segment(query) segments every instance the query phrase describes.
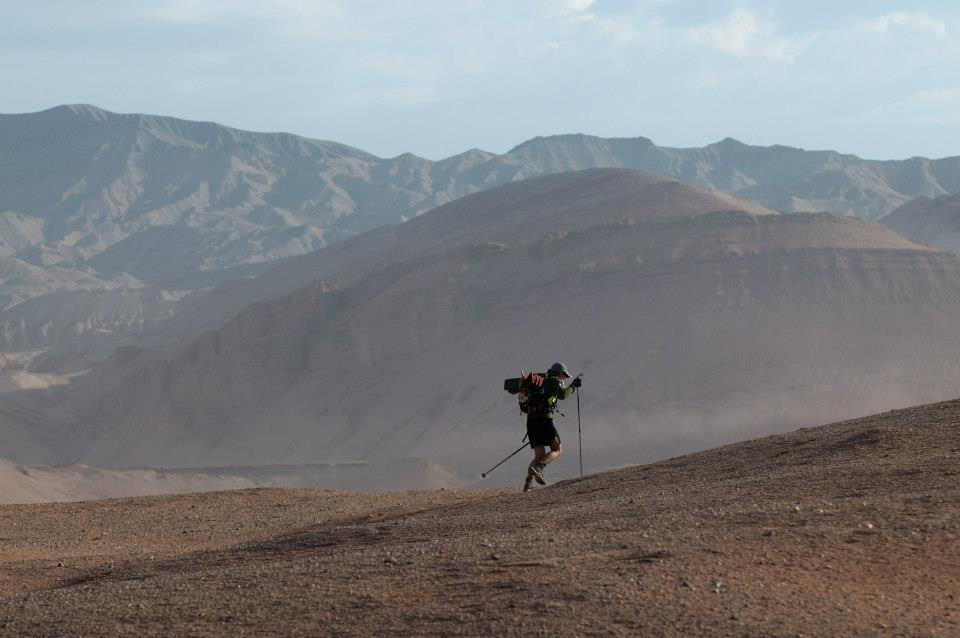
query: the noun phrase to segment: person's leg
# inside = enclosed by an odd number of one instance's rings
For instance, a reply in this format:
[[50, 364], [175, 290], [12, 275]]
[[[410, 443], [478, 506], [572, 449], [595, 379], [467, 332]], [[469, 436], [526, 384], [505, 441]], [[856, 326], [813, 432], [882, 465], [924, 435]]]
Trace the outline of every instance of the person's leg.
[[540, 456], [541, 460], [544, 464], [548, 464], [560, 457], [563, 452], [561, 443], [559, 438], [554, 438], [550, 445], [551, 452]]
[[537, 444], [537, 442], [543, 439], [539, 429], [539, 423], [535, 416], [528, 416], [526, 425], [527, 431], [527, 437], [529, 441], [529, 445], [535, 455], [531, 463], [537, 462], [544, 456], [545, 448], [542, 444]]
[[546, 484], [542, 474], [542, 471], [545, 466], [542, 460], [545, 455], [545, 447], [542, 445], [537, 445], [534, 449], [535, 455], [528, 467], [528, 478], [532, 478], [542, 485]]
[[532, 487], [532, 483], [535, 478], [533, 472], [530, 471], [530, 468], [536, 465], [545, 454], [545, 449], [543, 445], [535, 446], [531, 445], [534, 453], [534, 458], [528, 466], [528, 471], [524, 483], [523, 491], [526, 492], [530, 491]]

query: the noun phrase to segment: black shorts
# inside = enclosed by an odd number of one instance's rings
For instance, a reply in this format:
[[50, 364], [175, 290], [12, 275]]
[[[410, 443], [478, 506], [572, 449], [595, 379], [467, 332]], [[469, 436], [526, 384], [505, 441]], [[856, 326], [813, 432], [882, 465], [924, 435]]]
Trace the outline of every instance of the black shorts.
[[539, 416], [528, 416], [527, 421], [527, 433], [529, 438], [529, 442], [531, 449], [539, 446], [549, 447], [554, 440], [559, 442], [560, 438], [552, 418]]

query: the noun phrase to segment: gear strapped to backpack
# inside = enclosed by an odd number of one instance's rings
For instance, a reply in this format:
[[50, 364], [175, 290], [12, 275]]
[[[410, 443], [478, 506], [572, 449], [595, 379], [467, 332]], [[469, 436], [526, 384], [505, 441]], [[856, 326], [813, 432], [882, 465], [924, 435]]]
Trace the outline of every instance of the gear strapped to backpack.
[[531, 372], [521, 372], [521, 377], [504, 380], [504, 390], [511, 394], [518, 394], [519, 408], [522, 413], [535, 415], [545, 413], [547, 406], [547, 399], [543, 386], [547, 375]]

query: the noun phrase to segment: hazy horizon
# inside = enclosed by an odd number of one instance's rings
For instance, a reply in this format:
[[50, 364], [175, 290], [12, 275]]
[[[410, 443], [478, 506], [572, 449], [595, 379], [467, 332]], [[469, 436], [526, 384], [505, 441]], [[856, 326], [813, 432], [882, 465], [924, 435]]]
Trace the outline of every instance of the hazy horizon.
[[[633, 135], [602, 136], [586, 131], [560, 131], [553, 133], [528, 137], [509, 145], [502, 151], [492, 151], [488, 148], [476, 146], [462, 149], [440, 157], [427, 157], [408, 150], [392, 155], [380, 155], [365, 148], [346, 143], [341, 140], [330, 138], [317, 138], [302, 134], [294, 130], [279, 129], [271, 130], [248, 129], [215, 120], [200, 120], [238, 130], [256, 133], [273, 134], [290, 134], [317, 141], [341, 143], [384, 159], [390, 159], [411, 153], [419, 157], [432, 161], [437, 161], [450, 158], [472, 150], [481, 150], [500, 155], [505, 154], [523, 144], [539, 137], [552, 138], [568, 136], [578, 136], [595, 137], [603, 139], [632, 139], [645, 138], [662, 148], [671, 148], [686, 150], [701, 148], [730, 139], [752, 146], [785, 146], [813, 152], [824, 151], [835, 151], [845, 155], [853, 155], [867, 161], [896, 161], [925, 156], [929, 159], [941, 159], [960, 155], [960, 151], [946, 156], [928, 156], [914, 155], [898, 157], [872, 157], [859, 155], [841, 148], [812, 148], [799, 145], [788, 145], [780, 143], [764, 144], [754, 144], [748, 140], [725, 136], [693, 146], [680, 146], [662, 142], [642, 133]], [[63, 107], [73, 107], [80, 106], [96, 108], [119, 115], [140, 115], [160, 117], [168, 117], [188, 121], [198, 121], [162, 113], [134, 112], [129, 113], [113, 111], [96, 104], [75, 103], [53, 105], [45, 109], [21, 113], [0, 113], [0, 115], [29, 115]]]
[[948, 78], [960, 76], [959, 7], [940, 0], [912, 3], [908, 12], [894, 2], [804, 3], [802, 7], [783, 1], [724, 1], [706, 5], [686, 0], [608, 0], [444, 3], [391, 1], [377, 4], [287, 0], [271, 3], [171, 0], [135, 6], [108, 0], [79, 5], [56, 1], [39, 6], [0, 0], [0, 113], [35, 112], [62, 104], [86, 103], [119, 113], [144, 113], [213, 121], [243, 130], [280, 131], [345, 143], [386, 158], [406, 152], [437, 160], [475, 147], [499, 154], [536, 135], [582, 133], [604, 137], [645, 137], [669, 147], [698, 147], [729, 137], [751, 144], [837, 150], [871, 159], [952, 156], [960, 133], [960, 86]]

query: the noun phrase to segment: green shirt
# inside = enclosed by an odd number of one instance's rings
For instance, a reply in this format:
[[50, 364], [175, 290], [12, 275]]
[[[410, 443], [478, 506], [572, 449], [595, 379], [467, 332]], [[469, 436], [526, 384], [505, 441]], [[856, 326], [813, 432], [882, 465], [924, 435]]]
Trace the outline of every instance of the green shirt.
[[555, 376], [548, 376], [543, 384], [543, 390], [545, 397], [543, 416], [551, 417], [556, 408], [557, 401], [565, 399], [572, 395], [575, 391], [574, 386], [563, 387], [561, 380]]

